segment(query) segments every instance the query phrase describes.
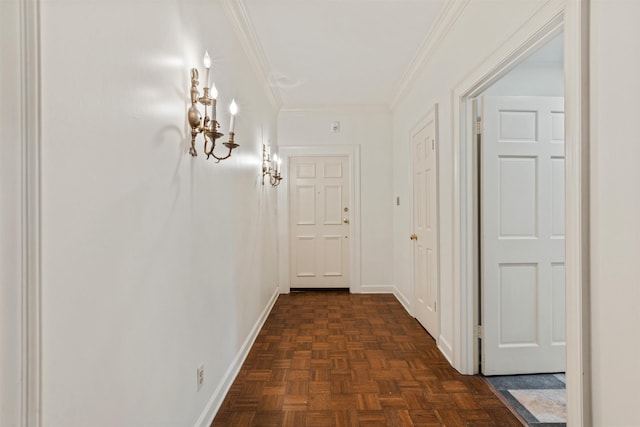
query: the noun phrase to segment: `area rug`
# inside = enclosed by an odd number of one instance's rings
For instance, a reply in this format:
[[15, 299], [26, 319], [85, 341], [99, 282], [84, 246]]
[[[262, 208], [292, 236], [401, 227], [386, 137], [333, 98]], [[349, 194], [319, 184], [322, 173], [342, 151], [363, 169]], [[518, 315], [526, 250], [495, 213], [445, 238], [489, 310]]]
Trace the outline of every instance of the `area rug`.
[[529, 426], [544, 427], [557, 427], [566, 426], [566, 397], [565, 374], [555, 374], [518, 375], [510, 376], [499, 376], [485, 377], [488, 381]]

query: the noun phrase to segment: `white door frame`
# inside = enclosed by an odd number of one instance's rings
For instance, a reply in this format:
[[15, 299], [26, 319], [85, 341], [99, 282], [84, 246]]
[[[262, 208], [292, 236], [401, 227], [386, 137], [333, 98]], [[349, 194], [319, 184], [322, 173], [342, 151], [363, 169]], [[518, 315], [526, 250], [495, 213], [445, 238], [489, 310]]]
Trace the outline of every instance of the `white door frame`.
[[[435, 126], [436, 164], [436, 221], [438, 228], [438, 234], [436, 243], [438, 272], [437, 273], [437, 297], [436, 304], [440, 307], [440, 286], [441, 268], [440, 237], [441, 233], [439, 229], [440, 225], [440, 195], [439, 186], [440, 180], [439, 175], [440, 171], [439, 152], [439, 104], [435, 103], [428, 111], [413, 127], [410, 132], [409, 144], [413, 145], [413, 137], [432, 120]], [[412, 298], [410, 314], [415, 317], [417, 302], [415, 280], [415, 245], [412, 245], [410, 262], [411, 274]], [[411, 187], [410, 210], [411, 225], [413, 228], [415, 219], [414, 214], [414, 210], [415, 204], [413, 186], [413, 147], [411, 146], [410, 150], [411, 160]], [[440, 339], [440, 310], [436, 310], [438, 318], [438, 330], [434, 332], [436, 343], [439, 347]]]
[[477, 319], [477, 250], [474, 244], [477, 232], [474, 187], [472, 99], [517, 65], [528, 55], [563, 30], [565, 41], [564, 75], [565, 79], [565, 222], [567, 362], [567, 413], [569, 425], [591, 425], [591, 403], [589, 360], [589, 293], [588, 260], [589, 252], [588, 209], [589, 205], [588, 192], [589, 159], [588, 154], [588, 2], [572, 1], [550, 1], [534, 16], [526, 22], [495, 52], [453, 90], [453, 178], [454, 182], [453, 211], [454, 343], [454, 366], [466, 375], [478, 373], [477, 338], [474, 333]]
[[350, 222], [349, 228], [350, 242], [349, 248], [350, 276], [350, 293], [361, 293], [360, 226], [360, 145], [327, 145], [325, 146], [286, 146], [278, 147], [278, 154], [282, 161], [282, 175], [284, 179], [282, 185], [278, 187], [278, 229], [279, 243], [278, 247], [279, 259], [279, 283], [280, 293], [290, 293], [290, 276], [289, 201], [288, 183], [289, 175], [289, 157], [332, 156], [346, 156], [349, 166], [349, 190]]
[[19, 355], [21, 383], [16, 391], [20, 404], [19, 427], [38, 427], [42, 424], [41, 411], [41, 238], [41, 107], [40, 86], [41, 82], [40, 67], [40, 0], [16, 0], [20, 10], [20, 20], [18, 24], [20, 35], [19, 39], [14, 41], [16, 50], [20, 53], [20, 79], [14, 83], [20, 88], [20, 97], [13, 106], [20, 112], [19, 137], [10, 143], [21, 144], [21, 180], [18, 184], [22, 202], [19, 207], [21, 223], [15, 225], [20, 227], [21, 240], [15, 250], [19, 261], [20, 281], [6, 285], [16, 287], [17, 294], [21, 295], [20, 314], [19, 324], [8, 326], [17, 328], [20, 339]]

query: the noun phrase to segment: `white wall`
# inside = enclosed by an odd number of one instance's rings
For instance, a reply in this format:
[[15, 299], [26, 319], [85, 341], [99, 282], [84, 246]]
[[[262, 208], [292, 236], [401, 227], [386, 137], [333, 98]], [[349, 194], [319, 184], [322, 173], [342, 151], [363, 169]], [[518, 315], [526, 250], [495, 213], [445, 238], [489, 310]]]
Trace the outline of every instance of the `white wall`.
[[[362, 292], [391, 291], [393, 286], [392, 260], [393, 256], [392, 233], [391, 229], [393, 200], [392, 193], [391, 146], [390, 142], [392, 137], [390, 113], [386, 109], [371, 107], [337, 107], [332, 109], [288, 110], [281, 111], [278, 118], [278, 134], [280, 146], [316, 146], [350, 144], [360, 145], [361, 153], [361, 276]], [[341, 130], [338, 134], [331, 131], [332, 121], [340, 121]]]
[[562, 64], [532, 64], [524, 63], [512, 70], [486, 90], [482, 95], [497, 96], [547, 96], [560, 97], [564, 96], [564, 74]]
[[555, 96], [560, 97], [564, 96], [563, 42], [565, 34], [561, 32], [546, 43], [487, 89], [482, 95], [505, 96]]
[[[544, 2], [540, 1], [515, 2], [510, 0], [501, 0], [489, 2], [470, 2], [456, 22], [433, 51], [425, 65], [421, 68], [415, 80], [393, 109], [393, 193], [407, 201], [411, 195], [410, 180], [410, 137], [413, 129], [435, 104], [439, 103], [439, 152], [440, 276], [440, 333], [437, 338], [440, 348], [449, 359], [453, 361], [455, 352], [453, 268], [452, 253], [453, 201], [452, 196], [454, 171], [452, 145], [452, 90], [486, 58], [512, 35]], [[394, 208], [394, 262], [395, 284], [405, 296], [411, 294], [410, 270], [411, 246], [408, 237], [411, 233], [410, 206], [406, 203]]]
[[591, 300], [593, 421], [595, 426], [640, 426], [640, 390], [637, 385], [640, 378], [640, 341], [636, 326], [640, 324], [638, 305], [640, 299], [640, 201], [638, 185], [640, 181], [638, 130], [640, 87], [640, 58], [638, 54], [640, 31], [637, 21], [640, 16], [640, 1], [592, 1], [591, 18], [591, 153]]
[[21, 341], [20, 330], [21, 308], [21, 181], [22, 174], [21, 155], [21, 137], [20, 58], [19, 3], [15, 0], [0, 2], [0, 56], [2, 63], [0, 74], [0, 311], [0, 426], [18, 426], [20, 413], [21, 374]]
[[[100, 1], [82, 2], [62, 0], [41, 2], [42, 78], [42, 135], [43, 201], [42, 221], [43, 425], [54, 427], [115, 426], [191, 426], [216, 403], [216, 390], [277, 288], [275, 191], [260, 184], [261, 127], [266, 137], [276, 140], [276, 113], [242, 51], [219, 2], [167, 0], [152, 1]], [[199, 138], [197, 158], [188, 156], [186, 112], [189, 96], [189, 69], [200, 65], [205, 48], [212, 55], [212, 76], [220, 93], [218, 117], [227, 133], [231, 96], [240, 104], [235, 140], [240, 145], [231, 158], [219, 164], [205, 160]], [[196, 391], [196, 367], [205, 363], [205, 387]]]

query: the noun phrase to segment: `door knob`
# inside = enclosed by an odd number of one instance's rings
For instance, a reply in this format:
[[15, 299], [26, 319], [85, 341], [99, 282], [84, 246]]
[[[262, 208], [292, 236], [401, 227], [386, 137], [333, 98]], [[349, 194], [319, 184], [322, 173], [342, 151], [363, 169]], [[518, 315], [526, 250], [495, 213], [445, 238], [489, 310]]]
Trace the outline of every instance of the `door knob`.
[[350, 223], [349, 219], [345, 218], [344, 218], [343, 222], [346, 224], [349, 224]]
[[415, 234], [411, 234], [410, 236], [410, 240], [416, 240], [416, 241], [418, 240], [418, 236]]

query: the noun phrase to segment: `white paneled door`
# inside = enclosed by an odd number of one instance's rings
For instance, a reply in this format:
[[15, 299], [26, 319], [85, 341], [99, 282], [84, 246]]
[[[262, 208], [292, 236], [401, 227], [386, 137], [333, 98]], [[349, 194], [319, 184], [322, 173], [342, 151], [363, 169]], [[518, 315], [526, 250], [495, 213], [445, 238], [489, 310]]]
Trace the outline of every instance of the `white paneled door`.
[[342, 288], [349, 287], [349, 228], [350, 221], [348, 160], [346, 156], [310, 156], [306, 157], [291, 157], [289, 161], [290, 240], [290, 275], [292, 288]]
[[411, 237], [413, 244], [413, 265], [415, 317], [433, 337], [437, 339], [439, 326], [437, 310], [438, 288], [438, 240], [437, 209], [437, 167], [436, 144], [436, 113], [430, 115], [425, 126], [412, 136], [412, 175], [413, 197], [413, 233]]
[[481, 172], [481, 258], [482, 320], [484, 335], [482, 342], [482, 372], [486, 375], [561, 372], [565, 370], [565, 284], [564, 259], [564, 98], [536, 97], [484, 97], [482, 101]]

